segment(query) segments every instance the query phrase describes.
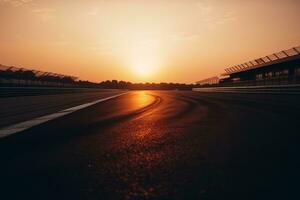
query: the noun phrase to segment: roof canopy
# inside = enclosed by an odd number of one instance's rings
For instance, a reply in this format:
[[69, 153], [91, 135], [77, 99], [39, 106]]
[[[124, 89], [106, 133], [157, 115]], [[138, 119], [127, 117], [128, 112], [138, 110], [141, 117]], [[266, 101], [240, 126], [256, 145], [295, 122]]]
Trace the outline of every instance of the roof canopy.
[[260, 58], [241, 64], [231, 67], [225, 69], [225, 72], [227, 72], [221, 75], [228, 75], [240, 72], [263, 67], [268, 66], [274, 64], [280, 63], [300, 58], [300, 46], [289, 49], [281, 51], [277, 53], [276, 53]]

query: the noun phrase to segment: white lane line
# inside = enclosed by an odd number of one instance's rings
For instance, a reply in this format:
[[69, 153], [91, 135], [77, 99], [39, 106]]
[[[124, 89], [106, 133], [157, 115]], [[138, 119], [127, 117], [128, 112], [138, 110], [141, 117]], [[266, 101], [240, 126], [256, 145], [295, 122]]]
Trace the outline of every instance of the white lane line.
[[115, 98], [125, 94], [127, 94], [127, 92], [125, 93], [123, 93], [116, 95], [104, 98], [88, 103], [83, 104], [78, 106], [73, 107], [51, 114], [36, 118], [23, 122], [6, 127], [2, 128], [0, 128], [0, 138], [6, 137], [8, 136], [24, 130], [28, 129], [32, 127], [46, 122], [63, 116], [82, 109], [101, 102], [107, 101], [107, 100]]

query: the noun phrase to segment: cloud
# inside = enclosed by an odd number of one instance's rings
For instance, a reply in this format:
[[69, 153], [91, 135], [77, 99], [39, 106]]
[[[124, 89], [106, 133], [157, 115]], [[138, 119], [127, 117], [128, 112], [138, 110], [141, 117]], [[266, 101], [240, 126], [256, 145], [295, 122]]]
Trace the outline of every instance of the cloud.
[[36, 14], [40, 19], [44, 21], [48, 21], [54, 18], [55, 18], [55, 14], [56, 10], [55, 9], [47, 8], [35, 8], [37, 9], [33, 9], [32, 12]]
[[65, 40], [59, 40], [57, 41], [51, 41], [53, 42], [49, 43], [49, 46], [60, 47], [65, 47], [71, 44], [67, 41]]
[[56, 10], [55, 9], [47, 8], [42, 8], [37, 5], [34, 0], [0, 0], [0, 2], [9, 4], [13, 6], [14, 7], [28, 6], [27, 8], [31, 10], [34, 14], [42, 20], [45, 21], [47, 21], [51, 19], [55, 18], [55, 14]]
[[196, 28], [192, 31], [186, 31], [176, 32], [172, 34], [171, 33], [168, 37], [171, 41], [178, 42], [187, 42], [191, 41], [192, 42], [199, 41], [203, 39], [203, 35], [207, 34], [206, 30], [207, 31], [211, 31], [216, 29], [217, 27], [230, 22], [237, 20], [237, 19], [234, 12], [230, 10], [225, 10], [221, 8], [221, 9], [215, 5], [211, 4], [211, 2], [209, 1], [204, 0], [200, 1], [196, 1], [196, 7], [198, 16], [197, 20], [199, 21], [199, 25], [201, 26], [201, 29], [196, 29]]
[[87, 12], [87, 15], [94, 16], [98, 15], [99, 11], [99, 9], [97, 8], [92, 8], [91, 10]]
[[206, 23], [210, 28], [214, 28], [218, 25], [224, 24], [228, 22], [231, 22], [237, 20], [237, 19], [235, 16], [233, 11], [227, 10], [219, 10], [215, 7], [211, 6], [207, 1], [200, 1], [196, 3], [196, 5], [200, 11], [202, 21]]
[[170, 39], [173, 41], [185, 41], [198, 40], [200, 38], [200, 34], [196, 33], [180, 32], [175, 34], [170, 35]]
[[110, 55], [114, 54], [115, 50], [114, 47], [104, 46], [90, 46], [88, 49], [92, 52], [99, 55]]
[[33, 2], [33, 0], [0, 0], [0, 2], [8, 3], [9, 4], [15, 7], [24, 6], [22, 5], [28, 4]]
[[198, 7], [198, 10], [199, 8], [201, 14], [204, 16], [210, 15], [212, 13], [213, 9], [209, 4], [204, 1], [198, 1], [200, 2], [196, 2], [196, 7]]
[[232, 21], [236, 21], [237, 19], [235, 15], [234, 16], [234, 12], [230, 11], [229, 11], [225, 13], [224, 13], [223, 17], [219, 20], [219, 23], [224, 23]]

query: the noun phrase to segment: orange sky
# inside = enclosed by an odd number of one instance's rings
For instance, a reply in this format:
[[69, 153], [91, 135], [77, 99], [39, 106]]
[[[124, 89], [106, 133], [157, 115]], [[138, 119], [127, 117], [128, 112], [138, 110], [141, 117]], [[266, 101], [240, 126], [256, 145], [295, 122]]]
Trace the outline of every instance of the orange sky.
[[99, 81], [110, 79], [126, 80], [136, 82], [184, 82], [189, 83], [222, 73], [224, 68], [278, 51], [300, 45], [300, 0], [253, 0], [249, 1], [225, 0], [98, 0], [0, 0], [0, 64], [18, 66], [78, 76], [83, 80]]

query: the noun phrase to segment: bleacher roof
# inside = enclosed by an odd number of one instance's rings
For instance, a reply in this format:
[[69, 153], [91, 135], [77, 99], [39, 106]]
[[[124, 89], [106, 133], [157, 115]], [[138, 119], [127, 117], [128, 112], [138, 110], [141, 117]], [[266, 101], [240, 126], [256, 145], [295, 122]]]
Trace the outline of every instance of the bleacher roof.
[[78, 77], [66, 75], [49, 72], [46, 72], [42, 71], [34, 70], [23, 68], [16, 67], [12, 66], [8, 66], [2, 65], [0, 63], [0, 70], [5, 70], [3, 71], [7, 70], [16, 71], [22, 70], [23, 71], [27, 71], [27, 70], [32, 72], [36, 75], [35, 76], [39, 77], [46, 76], [52, 76], [62, 78], [66, 77], [68, 78], [72, 78], [74, 80], [78, 79]]
[[275, 64], [281, 63], [298, 59], [300, 59], [300, 46], [289, 49], [281, 51], [277, 53], [276, 53], [260, 58], [241, 64], [231, 67], [225, 69], [225, 73], [221, 75], [228, 75], [237, 73], [254, 69], [264, 67]]

